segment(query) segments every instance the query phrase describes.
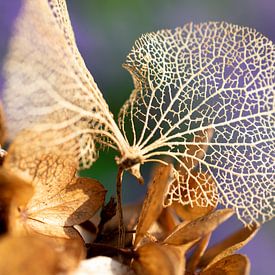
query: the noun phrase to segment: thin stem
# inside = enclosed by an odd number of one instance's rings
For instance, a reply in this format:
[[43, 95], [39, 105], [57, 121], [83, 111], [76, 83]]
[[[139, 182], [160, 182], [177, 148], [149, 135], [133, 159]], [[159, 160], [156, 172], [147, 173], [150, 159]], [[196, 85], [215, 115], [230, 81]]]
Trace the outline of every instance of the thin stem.
[[123, 248], [125, 244], [125, 229], [123, 219], [122, 200], [122, 181], [124, 169], [123, 168], [119, 166], [116, 182], [117, 194], [117, 211], [119, 219], [119, 226], [118, 231], [119, 229], [119, 235], [118, 246], [119, 248]]

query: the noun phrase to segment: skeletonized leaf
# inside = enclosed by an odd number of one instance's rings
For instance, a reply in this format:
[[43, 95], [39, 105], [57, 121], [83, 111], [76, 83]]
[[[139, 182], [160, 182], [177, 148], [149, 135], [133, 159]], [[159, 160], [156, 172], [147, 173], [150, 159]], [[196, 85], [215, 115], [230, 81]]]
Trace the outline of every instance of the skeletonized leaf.
[[[236, 209], [239, 219], [248, 224], [265, 222], [274, 216], [275, 162], [274, 157], [275, 146], [274, 95], [275, 48], [273, 43], [255, 30], [222, 22], [209, 22], [198, 24], [190, 23], [174, 30], [164, 30], [146, 34], [137, 40], [124, 65], [133, 77], [135, 88], [130, 98], [121, 109], [119, 121], [122, 131], [134, 148], [138, 148], [146, 161], [158, 160], [160, 156], [173, 158], [195, 180], [191, 172], [193, 165], [187, 168], [185, 159], [197, 162], [198, 172], [208, 171], [218, 185], [220, 201], [227, 207]], [[178, 186], [169, 191], [170, 203], [174, 201], [184, 204], [181, 195], [182, 189], [188, 188], [178, 181]], [[202, 133], [213, 132], [212, 138], [205, 140], [200, 139]], [[208, 147], [207, 153], [199, 154], [202, 147]], [[125, 131], [128, 127], [132, 128], [132, 134]], [[187, 149], [191, 147], [197, 148], [196, 152]]]
[[170, 165], [164, 166], [166, 165], [160, 165], [155, 168], [153, 174], [153, 178], [149, 185], [147, 193], [145, 198], [139, 219], [136, 230], [136, 236], [134, 245], [137, 246], [140, 241], [148, 231], [153, 223], [157, 220], [162, 211], [163, 207], [163, 202], [168, 185], [169, 178], [171, 174], [172, 166]]
[[212, 265], [223, 258], [230, 255], [234, 253], [240, 249], [245, 245], [255, 236], [259, 229], [255, 225], [254, 228], [243, 228], [234, 233], [222, 241], [210, 248], [206, 250], [206, 251], [200, 262], [199, 266], [208, 266], [208, 267]]
[[154, 243], [147, 243], [137, 249], [138, 256], [133, 263], [133, 267], [137, 275], [157, 275], [161, 273], [163, 275], [179, 275], [184, 274], [185, 266], [185, 260], [184, 256], [186, 249], [185, 247], [168, 245], [161, 245]]
[[200, 272], [200, 275], [212, 275], [216, 274], [233, 275], [248, 275], [250, 270], [250, 263], [249, 259], [245, 256], [240, 254], [234, 254], [236, 255], [231, 255], [224, 258], [219, 261], [213, 265], [209, 268]]
[[42, 240], [38, 238], [26, 237], [15, 237], [7, 236], [0, 239], [0, 255], [1, 259], [0, 264], [0, 274], [5, 275], [11, 274], [14, 275], [27, 275], [31, 274], [50, 275], [57, 274], [59, 270], [58, 264], [58, 258], [52, 249], [52, 246]]
[[[218, 193], [216, 184], [210, 174], [204, 173], [200, 173], [193, 171], [191, 172], [193, 177], [188, 176], [183, 180], [181, 185], [184, 186], [181, 193], [181, 197], [182, 203], [176, 202], [173, 203], [172, 206], [180, 217], [185, 220], [193, 220], [209, 213], [215, 209], [218, 202]], [[175, 180], [174, 184], [170, 186], [170, 191], [172, 187], [173, 189], [173, 185], [176, 187], [178, 183]]]
[[165, 244], [176, 245], [183, 245], [188, 243], [199, 239], [206, 236], [218, 227], [222, 223], [226, 220], [233, 215], [234, 211], [230, 209], [224, 209], [222, 210], [218, 210], [205, 216], [199, 218], [188, 223], [189, 224], [183, 223], [177, 226], [169, 236], [163, 241]]
[[58, 149], [75, 157], [83, 168], [89, 167], [97, 157], [95, 140], [108, 138], [107, 143], [118, 148], [121, 153], [125, 142], [115, 122], [101, 93], [85, 65], [76, 45], [68, 14], [65, 0], [39, 0], [35, 1], [29, 0], [23, 0], [21, 11], [16, 23], [15, 31], [10, 44], [9, 51], [4, 68], [6, 81], [4, 92], [4, 103], [8, 124], [10, 137], [14, 137], [20, 129], [28, 129], [28, 139], [21, 140], [21, 150], [29, 151], [31, 143], [32, 150], [53, 150]]
[[[199, 163], [199, 159], [204, 159], [214, 132], [213, 128], [209, 128], [204, 131], [200, 131], [195, 134], [193, 139], [193, 143], [187, 145], [186, 148], [186, 154], [182, 159], [184, 166], [180, 166], [181, 171], [180, 172], [186, 176], [188, 176], [188, 170], [192, 171]], [[188, 157], [191, 156], [193, 157]]]

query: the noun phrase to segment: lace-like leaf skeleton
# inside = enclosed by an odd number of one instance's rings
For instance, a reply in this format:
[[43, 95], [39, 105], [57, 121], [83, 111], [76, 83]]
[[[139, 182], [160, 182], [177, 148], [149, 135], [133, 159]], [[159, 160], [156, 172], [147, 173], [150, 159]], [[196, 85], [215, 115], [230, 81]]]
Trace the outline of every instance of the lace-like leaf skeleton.
[[[4, 105], [11, 139], [20, 131], [14, 142], [21, 152], [31, 153], [37, 150], [51, 150], [57, 148], [66, 153], [74, 156], [80, 167], [88, 169], [97, 158], [98, 144], [111, 147], [117, 150], [118, 154], [116, 161], [122, 172], [127, 170], [142, 181], [139, 170], [141, 165], [148, 162], [159, 162], [166, 164], [166, 159], [172, 159], [180, 169], [186, 170], [187, 177], [195, 177], [191, 170], [195, 166], [199, 174], [208, 174], [216, 181], [220, 202], [227, 207], [234, 208], [240, 220], [247, 224], [262, 223], [274, 217], [274, 196], [275, 192], [274, 173], [274, 148], [275, 128], [274, 124], [275, 46], [270, 40], [255, 30], [223, 22], [212, 22], [197, 24], [190, 23], [173, 30], [163, 30], [143, 35], [138, 39], [127, 57], [124, 67], [131, 73], [134, 81], [134, 89], [130, 97], [122, 107], [117, 124], [92, 76], [87, 69], [77, 47], [64, 0], [24, 0], [22, 9], [16, 24], [5, 65], [6, 86], [4, 92]], [[179, 172], [174, 167], [173, 175], [178, 181], [178, 185], [172, 184], [168, 190], [167, 205], [173, 202], [186, 203], [181, 197], [182, 192], [189, 194], [191, 200], [193, 190], [181, 182]], [[213, 192], [201, 187], [197, 178], [198, 185], [204, 206], [211, 205], [208, 192]], [[190, 163], [186, 167], [186, 158]], [[23, 138], [21, 129], [25, 133]]]

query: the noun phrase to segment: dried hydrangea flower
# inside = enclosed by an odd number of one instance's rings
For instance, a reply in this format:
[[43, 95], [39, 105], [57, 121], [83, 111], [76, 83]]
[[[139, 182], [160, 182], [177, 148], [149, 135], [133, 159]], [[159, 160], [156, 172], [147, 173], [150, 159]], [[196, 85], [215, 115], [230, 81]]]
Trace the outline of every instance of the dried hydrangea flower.
[[[119, 167], [118, 180], [118, 191], [120, 188], [123, 171], [128, 170], [141, 181], [140, 165], [147, 162], [165, 162], [162, 157], [170, 157], [184, 169], [185, 165], [183, 159], [187, 158], [196, 163], [199, 172], [207, 171], [217, 183], [220, 202], [227, 207], [234, 208], [240, 220], [247, 224], [266, 222], [274, 216], [274, 136], [274, 78], [275, 56], [274, 45], [269, 39], [252, 29], [221, 22], [211, 22], [199, 24], [187, 24], [174, 30], [164, 30], [143, 35], [136, 43], [127, 58], [125, 66], [132, 74], [135, 86], [133, 93], [120, 111], [118, 126], [93, 78], [87, 69], [77, 48], [64, 0], [24, 0], [22, 10], [18, 19], [5, 66], [6, 80], [4, 99], [10, 134], [15, 135], [21, 128], [29, 131], [28, 139], [17, 139], [21, 151], [30, 152], [30, 142], [33, 150], [47, 149], [54, 150], [56, 146], [62, 151], [74, 155], [82, 167], [87, 168], [97, 159], [97, 143], [116, 148], [120, 155], [116, 159]], [[174, 201], [182, 203], [181, 195], [183, 187], [189, 192], [189, 187], [181, 183], [178, 172], [174, 169], [174, 175], [178, 181], [177, 188], [169, 189], [170, 204]], [[189, 154], [187, 148], [191, 145], [197, 146], [198, 150], [207, 145], [208, 150], [201, 159]], [[206, 136], [209, 131], [214, 133], [212, 138], [197, 142], [195, 138], [203, 132]], [[202, 201], [207, 201], [209, 196], [201, 187]], [[189, 176], [199, 183], [190, 170], [186, 169]]]

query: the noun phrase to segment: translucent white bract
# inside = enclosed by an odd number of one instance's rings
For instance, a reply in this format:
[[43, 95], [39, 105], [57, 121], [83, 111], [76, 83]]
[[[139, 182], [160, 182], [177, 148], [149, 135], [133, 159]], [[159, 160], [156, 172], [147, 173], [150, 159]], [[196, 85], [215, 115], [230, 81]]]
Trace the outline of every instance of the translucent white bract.
[[[95, 144], [101, 144], [113, 147], [120, 153], [116, 163], [139, 177], [139, 165], [149, 161], [165, 162], [167, 157], [175, 161], [188, 177], [195, 177], [190, 171], [196, 166], [198, 171], [206, 175], [211, 175], [217, 182], [220, 200], [225, 206], [235, 208], [239, 217], [244, 223], [263, 222], [274, 216], [274, 195], [275, 191], [274, 174], [274, 148], [275, 128], [274, 124], [275, 56], [275, 46], [271, 41], [254, 30], [225, 23], [188, 24], [181, 28], [161, 31], [144, 35], [138, 40], [127, 58], [125, 66], [133, 76], [135, 88], [130, 98], [121, 109], [119, 117], [119, 128], [115, 122], [102, 95], [78, 52], [64, 0], [24, 0], [22, 10], [16, 24], [16, 30], [12, 39], [5, 67], [6, 81], [4, 100], [10, 136], [14, 137], [16, 133], [23, 129], [29, 133], [30, 140], [22, 140], [19, 147], [26, 152], [43, 149], [52, 150], [57, 148], [75, 157], [82, 167], [87, 168], [95, 161], [98, 149]], [[192, 204], [194, 190], [181, 181], [181, 177], [175, 169], [174, 174], [178, 181], [178, 185], [170, 185], [168, 203], [175, 201], [184, 203], [181, 197], [182, 192], [186, 190]], [[201, 197], [194, 199], [206, 206], [212, 203], [209, 195], [214, 189], [209, 190], [199, 185]]]

